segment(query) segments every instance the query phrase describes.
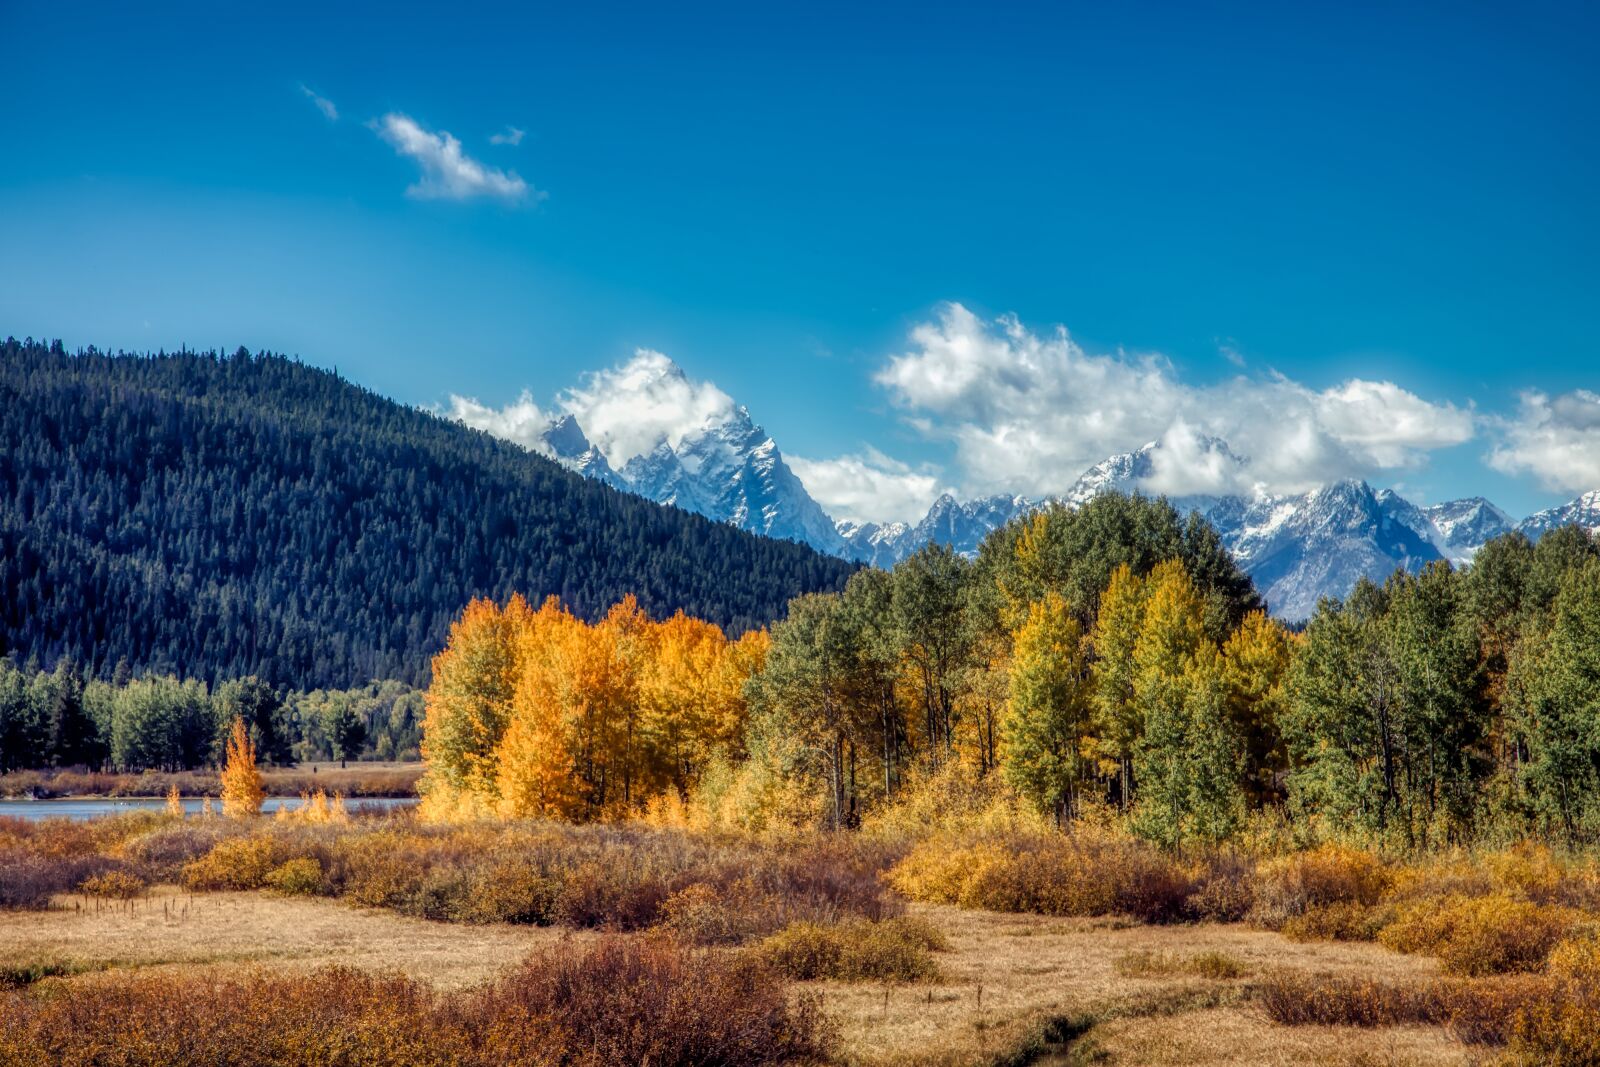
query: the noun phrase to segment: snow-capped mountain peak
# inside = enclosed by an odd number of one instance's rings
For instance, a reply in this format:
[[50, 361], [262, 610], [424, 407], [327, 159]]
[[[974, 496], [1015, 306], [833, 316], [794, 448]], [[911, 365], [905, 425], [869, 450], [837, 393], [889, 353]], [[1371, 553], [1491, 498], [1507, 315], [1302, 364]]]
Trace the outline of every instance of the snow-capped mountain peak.
[[1516, 528], [1535, 541], [1543, 534], [1560, 526], [1575, 524], [1591, 532], [1600, 532], [1600, 488], [1585, 493], [1568, 503], [1538, 512], [1517, 524]]
[[[1398, 568], [1414, 572], [1436, 559], [1465, 564], [1483, 543], [1514, 528], [1510, 517], [1485, 499], [1475, 497], [1418, 507], [1391, 489], [1376, 490], [1360, 479], [1341, 479], [1299, 494], [1273, 494], [1245, 488], [1244, 461], [1221, 439], [1192, 433], [1174, 434], [1091, 465], [1059, 496], [1038, 499], [1005, 493], [963, 501], [943, 493], [918, 523], [833, 522], [788, 466], [777, 444], [745, 409], [721, 396], [697, 429], [658, 441], [614, 470], [571, 413], [552, 420], [539, 437], [538, 450], [577, 472], [662, 503], [676, 505], [760, 534], [806, 542], [822, 551], [879, 566], [889, 566], [932, 541], [971, 556], [993, 530], [1050, 503], [1079, 508], [1106, 491], [1160, 495], [1164, 486], [1214, 485], [1216, 493], [1165, 494], [1180, 513], [1198, 513], [1210, 522], [1276, 614], [1294, 621], [1309, 616], [1322, 596], [1345, 596], [1361, 577], [1382, 581]], [[1534, 539], [1552, 528], [1573, 523], [1600, 533], [1600, 489], [1526, 519], [1514, 527]], [[681, 369], [664, 358], [643, 369], [661, 378], [687, 379]]]

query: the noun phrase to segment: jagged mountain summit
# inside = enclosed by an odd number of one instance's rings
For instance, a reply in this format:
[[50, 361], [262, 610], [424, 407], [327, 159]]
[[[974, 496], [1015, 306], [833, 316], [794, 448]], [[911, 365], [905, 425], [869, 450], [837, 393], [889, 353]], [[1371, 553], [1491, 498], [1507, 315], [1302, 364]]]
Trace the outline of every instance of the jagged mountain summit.
[[1593, 533], [1600, 532], [1600, 490], [1592, 490], [1565, 504], [1538, 512], [1517, 524], [1516, 529], [1536, 541], [1542, 534], [1563, 525], [1577, 525]]
[[[672, 444], [665, 440], [614, 469], [570, 414], [554, 420], [542, 435], [543, 449], [569, 468], [660, 503], [672, 504], [765, 536], [801, 541], [830, 554], [885, 568], [932, 541], [973, 556], [992, 530], [1050, 503], [1075, 508], [1108, 491], [1160, 494], [1177, 460], [1161, 440], [1093, 464], [1059, 495], [1040, 498], [1002, 494], [965, 501], [944, 493], [917, 524], [832, 521], [791, 470], [771, 437], [739, 406]], [[1515, 529], [1536, 540], [1545, 531], [1572, 522], [1600, 532], [1600, 490], [1517, 523], [1489, 501], [1476, 497], [1419, 507], [1390, 489], [1376, 490], [1361, 480], [1340, 480], [1296, 495], [1221, 489], [1244, 484], [1245, 461], [1221, 439], [1197, 435], [1179, 444], [1185, 470], [1207, 471], [1218, 492], [1168, 496], [1181, 513], [1198, 512], [1215, 528], [1276, 615], [1296, 622], [1309, 616], [1323, 596], [1343, 597], [1363, 576], [1380, 582], [1398, 568], [1414, 572], [1436, 559], [1464, 565], [1484, 542]]]
[[674, 445], [663, 438], [651, 451], [630, 457], [617, 470], [591, 441], [571, 413], [553, 420], [539, 436], [549, 455], [570, 469], [658, 503], [672, 505], [768, 537], [803, 542], [835, 556], [857, 558], [836, 527], [786, 463], [772, 438], [752, 420], [747, 409], [739, 405], [726, 416], [713, 420]]
[[1503, 511], [1482, 497], [1472, 497], [1421, 508], [1437, 537], [1436, 543], [1445, 556], [1458, 564], [1470, 561], [1477, 548], [1493, 538], [1512, 531], [1515, 522]]

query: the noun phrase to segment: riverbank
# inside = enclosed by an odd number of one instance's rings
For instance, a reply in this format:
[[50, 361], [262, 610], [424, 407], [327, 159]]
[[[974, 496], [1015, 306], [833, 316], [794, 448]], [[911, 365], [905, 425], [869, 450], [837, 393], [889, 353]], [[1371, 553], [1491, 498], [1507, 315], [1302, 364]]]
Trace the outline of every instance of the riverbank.
[[[165, 798], [174, 787], [184, 798], [216, 797], [221, 789], [215, 770], [123, 774], [68, 770], [27, 770], [0, 775], [0, 798], [53, 800], [79, 798]], [[338, 763], [312, 763], [262, 768], [262, 786], [268, 797], [294, 797], [321, 789], [330, 795], [337, 792], [350, 799], [417, 797], [417, 784], [426, 766], [419, 761], [403, 762], [360, 762], [341, 768]]]

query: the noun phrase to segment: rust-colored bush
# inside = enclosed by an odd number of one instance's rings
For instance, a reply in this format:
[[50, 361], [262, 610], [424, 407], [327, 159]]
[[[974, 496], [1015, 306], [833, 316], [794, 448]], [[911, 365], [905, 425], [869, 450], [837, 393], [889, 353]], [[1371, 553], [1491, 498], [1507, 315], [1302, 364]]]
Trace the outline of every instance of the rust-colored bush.
[[1522, 975], [1482, 979], [1436, 979], [1402, 984], [1372, 979], [1297, 974], [1282, 972], [1268, 977], [1258, 988], [1258, 997], [1269, 1019], [1285, 1025], [1332, 1025], [1374, 1027], [1421, 1024], [1447, 1026], [1457, 1038], [1472, 1045], [1504, 1045], [1520, 1014], [1553, 996], [1559, 987], [1544, 976]]
[[586, 950], [567, 946], [539, 955], [485, 988], [444, 996], [415, 980], [336, 968], [296, 977], [253, 971], [229, 978], [152, 975], [108, 977], [92, 983], [58, 987], [43, 995], [21, 992], [0, 993], [0, 1062], [12, 1067], [87, 1067], [102, 1064], [177, 1067], [206, 1063], [245, 1067], [502, 1067], [507, 1064], [592, 1066], [647, 1063], [661, 1067], [718, 1064], [737, 1067], [822, 1060], [829, 1049], [830, 1035], [814, 1000], [790, 997], [780, 977], [754, 958], [685, 950], [668, 941], [608, 939]]

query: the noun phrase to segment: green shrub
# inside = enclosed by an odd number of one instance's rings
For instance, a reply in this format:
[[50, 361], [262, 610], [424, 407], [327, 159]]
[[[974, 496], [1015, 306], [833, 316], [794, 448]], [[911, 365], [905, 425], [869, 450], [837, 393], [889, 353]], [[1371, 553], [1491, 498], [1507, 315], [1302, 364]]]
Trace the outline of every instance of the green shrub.
[[267, 887], [285, 896], [315, 896], [325, 892], [326, 885], [321, 864], [317, 859], [310, 857], [299, 857], [288, 861], [273, 869], [264, 880]]

